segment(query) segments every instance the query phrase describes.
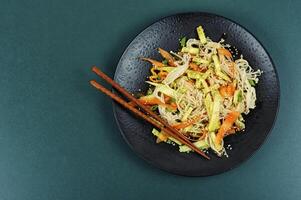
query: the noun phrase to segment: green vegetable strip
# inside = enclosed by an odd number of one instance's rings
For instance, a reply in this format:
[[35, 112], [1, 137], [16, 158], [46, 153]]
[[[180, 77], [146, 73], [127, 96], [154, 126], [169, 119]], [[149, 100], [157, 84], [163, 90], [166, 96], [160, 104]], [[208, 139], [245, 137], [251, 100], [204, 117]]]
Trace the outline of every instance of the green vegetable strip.
[[202, 64], [207, 66], [210, 62], [210, 61], [197, 57], [193, 57], [192, 61], [198, 64]]
[[211, 95], [208, 93], [205, 98], [205, 103], [204, 101], [206, 109], [206, 110], [208, 114], [209, 118], [210, 119], [211, 119], [212, 109], [213, 103], [211, 99]]
[[188, 78], [195, 79], [201, 79], [203, 75], [203, 73], [198, 72], [190, 70], [188, 70], [186, 71]]
[[248, 79], [250, 80], [248, 80], [251, 86], [255, 86], [256, 84], [254, 80]]
[[214, 91], [213, 94], [214, 94], [214, 98], [213, 98], [214, 100], [212, 110], [212, 114], [210, 119], [208, 128], [210, 132], [212, 132], [216, 130], [220, 127], [220, 118], [219, 120], [220, 110], [221, 98], [218, 91]]
[[193, 54], [198, 54], [199, 53], [199, 49], [198, 48], [190, 47], [183, 47], [181, 51], [181, 52]]
[[236, 90], [234, 93], [233, 103], [236, 105], [240, 102], [241, 102], [243, 97], [242, 94], [241, 90]]
[[190, 115], [193, 110], [192, 106], [191, 108], [190, 106], [184, 114], [182, 118], [182, 121], [186, 121], [187, 120], [189, 115]]
[[202, 78], [203, 79], [200, 79], [201, 82], [204, 88], [204, 93], [208, 93], [210, 90], [206, 81]]
[[215, 71], [218, 76], [223, 79], [227, 81], [231, 81], [229, 77], [225, 74], [223, 73], [221, 69], [219, 60], [217, 56], [218, 55], [213, 55], [212, 58], [214, 62], [215, 67]]
[[198, 26], [200, 27], [197, 27], [197, 31], [198, 35], [199, 38], [201, 43], [204, 44], [208, 41], [207, 40], [203, 29], [202, 26]]

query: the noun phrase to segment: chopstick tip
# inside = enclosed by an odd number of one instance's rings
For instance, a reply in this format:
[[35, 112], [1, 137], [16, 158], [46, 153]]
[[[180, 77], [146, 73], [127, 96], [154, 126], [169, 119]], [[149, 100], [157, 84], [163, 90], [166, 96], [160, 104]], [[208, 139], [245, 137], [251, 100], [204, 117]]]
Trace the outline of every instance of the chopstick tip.
[[90, 80], [89, 83], [94, 86], [98, 83], [94, 80]]
[[94, 66], [92, 66], [91, 70], [93, 71], [97, 70], [97, 68], [94, 64]]

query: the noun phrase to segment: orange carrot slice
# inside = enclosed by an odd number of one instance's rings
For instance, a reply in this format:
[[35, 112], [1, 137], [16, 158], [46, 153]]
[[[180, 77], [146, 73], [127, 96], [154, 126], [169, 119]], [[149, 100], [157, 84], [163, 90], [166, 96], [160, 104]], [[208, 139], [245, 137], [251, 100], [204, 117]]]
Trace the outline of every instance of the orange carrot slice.
[[222, 55], [226, 57], [227, 59], [232, 60], [232, 55], [230, 51], [224, 48], [218, 48], [217, 50], [219, 55]]
[[197, 116], [193, 118], [183, 122], [173, 125], [173, 128], [178, 129], [182, 129], [194, 124], [201, 120], [202, 116], [203, 115], [198, 115], [200, 116]]
[[236, 88], [234, 84], [228, 84], [230, 85], [222, 86], [220, 87], [219, 91], [223, 98], [224, 97], [229, 97], [233, 96]]
[[153, 66], [159, 67], [163, 67], [164, 65], [164, 64], [158, 61], [148, 58], [142, 58], [142, 60], [150, 62]]
[[142, 104], [147, 105], [160, 105], [165, 107], [171, 110], [175, 110], [177, 109], [177, 105], [175, 104], [176, 105], [172, 104], [174, 105], [164, 103], [159, 100], [159, 99], [155, 97], [151, 97], [146, 96], [142, 97], [139, 100]]
[[174, 59], [172, 55], [168, 52], [160, 48], [159, 47], [159, 52], [162, 56], [164, 58], [167, 60], [169, 65], [172, 66], [176, 66], [174, 62]]
[[222, 140], [225, 136], [228, 130], [229, 131], [231, 129], [234, 123], [237, 119], [239, 117], [240, 113], [236, 111], [233, 111], [229, 113], [226, 117], [218, 131], [217, 135], [216, 136], [216, 141], [219, 145], [220, 144]]

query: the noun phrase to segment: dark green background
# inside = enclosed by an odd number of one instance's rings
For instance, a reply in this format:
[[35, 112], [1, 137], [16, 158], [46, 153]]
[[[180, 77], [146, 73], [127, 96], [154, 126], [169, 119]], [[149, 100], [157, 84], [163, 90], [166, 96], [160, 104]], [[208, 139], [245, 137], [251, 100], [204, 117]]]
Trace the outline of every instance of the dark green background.
[[[64, 1], [12, 1], [1, 0], [0, 5], [0, 195], [0, 200], [81, 199], [243, 199], [301, 199], [301, 172], [300, 124], [301, 114], [300, 99], [301, 81], [300, 16], [301, 2], [296, 0], [286, 1], [195, 0], [176, 1], [164, 0], [141, 1], [137, 0], [125, 1], [83, 1], [76, 0]], [[204, 178], [191, 178], [172, 175], [151, 167], [133, 153], [120, 136], [112, 114], [111, 101], [89, 86], [88, 80], [95, 77], [90, 71], [90, 67], [95, 64], [112, 76], [119, 58], [130, 41], [144, 28], [161, 17], [177, 12], [202, 11], [217, 13], [234, 20], [248, 28], [264, 45], [270, 53], [277, 67], [281, 84], [281, 105], [275, 126], [265, 145], [248, 161], [236, 169], [220, 175]]]

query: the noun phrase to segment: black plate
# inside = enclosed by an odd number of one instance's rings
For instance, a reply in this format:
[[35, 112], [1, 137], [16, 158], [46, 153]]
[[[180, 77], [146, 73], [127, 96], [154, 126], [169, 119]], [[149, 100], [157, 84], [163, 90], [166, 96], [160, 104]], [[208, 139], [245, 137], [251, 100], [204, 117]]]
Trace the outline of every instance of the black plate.
[[155, 137], [151, 134], [152, 126], [135, 117], [114, 103], [113, 106], [117, 123], [124, 138], [132, 149], [139, 155], [154, 166], [172, 173], [189, 176], [208, 176], [224, 172], [233, 168], [247, 159], [259, 148], [266, 138], [270, 131], [275, 120], [278, 109], [279, 101], [279, 83], [277, 74], [272, 61], [265, 49], [257, 39], [243, 27], [232, 21], [223, 17], [207, 13], [186, 13], [170, 16], [162, 19], [149, 26], [134, 39], [127, 48], [121, 58], [115, 73], [115, 80], [132, 93], [137, 93], [141, 90], [146, 92], [147, 86], [145, 82], [149, 73], [149, 64], [140, 60], [139, 57], [146, 57], [160, 59], [157, 49], [159, 47], [168, 50], [178, 51], [179, 46], [178, 39], [183, 36], [190, 38], [197, 38], [195, 30], [197, 26], [202, 25], [206, 34], [214, 41], [219, 40], [223, 33], [226, 33], [226, 42], [236, 47], [250, 63], [254, 69], [260, 69], [264, 72], [256, 89], [257, 93], [257, 106], [246, 118], [246, 129], [244, 133], [228, 137], [224, 140], [226, 145], [231, 144], [233, 150], [228, 150], [229, 158], [224, 157], [220, 158], [211, 153], [211, 160], [209, 161], [194, 153], [182, 153], [178, 152], [178, 148], [164, 143], [156, 144]]

